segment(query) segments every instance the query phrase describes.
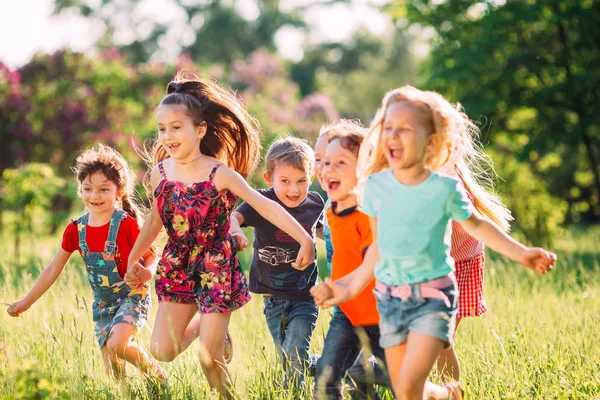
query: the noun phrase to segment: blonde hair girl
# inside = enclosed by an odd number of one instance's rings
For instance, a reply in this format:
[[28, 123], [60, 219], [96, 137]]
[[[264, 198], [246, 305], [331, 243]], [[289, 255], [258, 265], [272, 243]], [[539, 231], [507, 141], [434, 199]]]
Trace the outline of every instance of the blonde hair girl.
[[542, 274], [553, 268], [557, 256], [540, 248], [529, 248], [511, 238], [494, 222], [480, 216], [469, 200], [462, 183], [454, 178], [438, 174], [435, 170], [450, 162], [463, 149], [465, 119], [456, 117], [455, 110], [441, 95], [407, 86], [386, 93], [371, 130], [371, 138], [361, 150], [366, 179], [362, 207], [363, 212], [369, 215], [374, 238], [361, 267], [356, 270], [350, 284], [331, 284], [334, 298], [322, 303], [326, 306], [334, 305], [356, 296], [375, 274], [376, 280], [375, 292], [380, 319], [381, 344], [384, 349], [394, 392], [399, 399], [447, 398], [454, 399], [464, 395], [456, 381], [441, 387], [426, 380], [442, 350], [452, 344], [457, 308], [457, 288], [453, 270], [454, 262], [450, 254], [450, 219], [456, 220], [472, 236], [504, 255]]

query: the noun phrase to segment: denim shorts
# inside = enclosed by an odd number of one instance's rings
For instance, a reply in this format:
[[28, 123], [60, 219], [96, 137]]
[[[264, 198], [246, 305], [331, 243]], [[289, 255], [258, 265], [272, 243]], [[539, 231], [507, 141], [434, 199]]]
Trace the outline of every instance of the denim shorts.
[[419, 285], [411, 285], [411, 298], [405, 299], [391, 296], [389, 286], [384, 294], [374, 289], [374, 294], [377, 300], [377, 306], [380, 317], [380, 344], [382, 348], [388, 348], [407, 342], [409, 331], [411, 331], [435, 337], [445, 342], [447, 347], [452, 345], [456, 321], [458, 292], [456, 285], [453, 284], [441, 290], [448, 297], [451, 307], [449, 307], [440, 299], [420, 297]]

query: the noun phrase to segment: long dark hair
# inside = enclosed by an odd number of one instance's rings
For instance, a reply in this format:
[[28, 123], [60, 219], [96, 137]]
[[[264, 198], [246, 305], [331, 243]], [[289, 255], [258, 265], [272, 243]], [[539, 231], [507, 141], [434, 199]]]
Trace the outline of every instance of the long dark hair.
[[[204, 122], [207, 126], [206, 134], [202, 140], [200, 146], [201, 153], [217, 159], [246, 178], [252, 174], [259, 161], [261, 152], [260, 133], [258, 121], [250, 115], [241, 102], [233, 93], [226, 90], [216, 81], [201, 79], [195, 75], [179, 72], [167, 87], [167, 94], [162, 100], [159, 106], [168, 105], [183, 105], [197, 127]], [[169, 156], [166, 151], [156, 140], [151, 151], [152, 164], [155, 165]]]

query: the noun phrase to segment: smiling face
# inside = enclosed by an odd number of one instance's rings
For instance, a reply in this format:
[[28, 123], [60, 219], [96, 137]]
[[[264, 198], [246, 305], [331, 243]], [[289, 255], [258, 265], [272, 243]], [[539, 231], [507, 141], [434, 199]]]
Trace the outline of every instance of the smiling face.
[[90, 213], [97, 214], [111, 213], [114, 211], [117, 202], [122, 193], [114, 182], [110, 180], [101, 172], [96, 172], [89, 175], [80, 182], [80, 191], [83, 203], [90, 211]]
[[312, 178], [307, 170], [301, 170], [291, 165], [281, 162], [276, 165], [271, 175], [265, 172], [264, 177], [269, 186], [273, 187], [277, 197], [286, 207], [291, 208], [297, 207], [307, 196]]
[[405, 170], [417, 166], [424, 166], [426, 150], [432, 137], [432, 129], [428, 121], [421, 111], [414, 106], [404, 100], [403, 102], [393, 103], [387, 108], [383, 122], [380, 145], [387, 160], [391, 168], [395, 170]]
[[180, 163], [185, 163], [197, 158], [201, 155], [199, 148], [200, 142], [206, 132], [206, 124], [196, 126], [191, 118], [186, 112], [185, 106], [181, 105], [163, 105], [158, 108], [157, 114], [158, 130], [158, 141], [168, 153], [171, 158]]
[[335, 139], [329, 143], [323, 165], [323, 171], [322, 175], [325, 188], [329, 197], [332, 202], [347, 203], [343, 205], [350, 206], [356, 201], [356, 196], [352, 193], [358, 182], [357, 175], [357, 156], [351, 151], [343, 147], [340, 140]]
[[319, 137], [315, 145], [315, 163], [314, 168], [316, 177], [323, 190], [327, 191], [325, 184], [322, 179], [322, 175], [323, 163], [328, 145], [328, 134], [324, 134]]

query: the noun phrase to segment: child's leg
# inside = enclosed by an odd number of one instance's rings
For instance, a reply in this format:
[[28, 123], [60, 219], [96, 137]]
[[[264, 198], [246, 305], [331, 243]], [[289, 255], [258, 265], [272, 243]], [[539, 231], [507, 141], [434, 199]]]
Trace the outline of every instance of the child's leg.
[[[441, 376], [444, 382], [453, 381], [460, 381], [460, 364], [456, 354], [454, 350], [454, 344], [441, 352], [440, 356], [437, 361], [437, 369]], [[458, 317], [456, 319], [456, 325], [454, 333], [455, 336], [460, 322], [462, 318]]]
[[[363, 351], [356, 361], [348, 371], [346, 376], [355, 384], [355, 389], [351, 391], [351, 396], [353, 400], [357, 400], [367, 398], [379, 398], [379, 397], [373, 385], [377, 385], [392, 388], [385, 361], [385, 353], [379, 344], [380, 332], [378, 325], [364, 327], [365, 332], [369, 343], [364, 343], [365, 338], [362, 341], [363, 345], [369, 347], [370, 352]], [[374, 355], [366, 360], [369, 354]]]
[[180, 351], [182, 352], [186, 350], [191, 344], [195, 340], [199, 337], [200, 331], [201, 314], [196, 314], [192, 319], [186, 328], [181, 341], [181, 346]]
[[[197, 308], [196, 304], [189, 304], [165, 302], [160, 302], [151, 339], [151, 350], [152, 356], [158, 360], [170, 362], [174, 360], [184, 349], [182, 340], [188, 332], [188, 327], [194, 316], [197, 312]], [[190, 341], [186, 347], [192, 342]]]
[[231, 398], [231, 394], [229, 390], [229, 381], [228, 372], [224, 360], [223, 355], [225, 343], [225, 335], [227, 331], [231, 313], [211, 313], [202, 315], [202, 323], [200, 327], [200, 344], [201, 348], [200, 359], [201, 365], [211, 388], [216, 388], [222, 397], [227, 398]]
[[127, 361], [140, 369], [145, 374], [149, 376], [155, 376], [160, 379], [166, 379], [166, 372], [159, 366], [157, 362], [151, 359], [145, 351], [138, 343], [135, 339], [136, 331], [135, 327], [126, 323], [117, 323], [111, 330], [110, 336], [106, 343], [105, 348], [109, 354], [119, 359]]
[[360, 343], [354, 328], [346, 316], [341, 310], [337, 310], [332, 317], [329, 328], [325, 340], [322, 354], [317, 363], [317, 370], [315, 378], [315, 388], [314, 395], [315, 399], [342, 399], [342, 393], [341, 389], [342, 380], [347, 370], [356, 360], [360, 350]]
[[318, 315], [318, 308], [313, 302], [292, 301], [285, 316], [285, 320], [283, 324], [283, 336], [282, 347], [286, 363], [284, 364], [286, 368], [286, 379], [293, 385], [301, 385], [304, 380], [304, 371], [308, 366], [308, 353], [311, 339]]
[[108, 350], [105, 345], [101, 350], [102, 357], [105, 365], [106, 370], [108, 375], [118, 380], [126, 375], [126, 368], [125, 361], [118, 358]]
[[400, 345], [390, 347], [385, 349], [386, 359], [394, 393], [399, 400], [448, 399], [449, 395], [447, 388], [430, 383], [427, 379], [440, 353], [444, 349], [445, 342], [435, 337], [411, 331], [408, 336], [408, 340]]

